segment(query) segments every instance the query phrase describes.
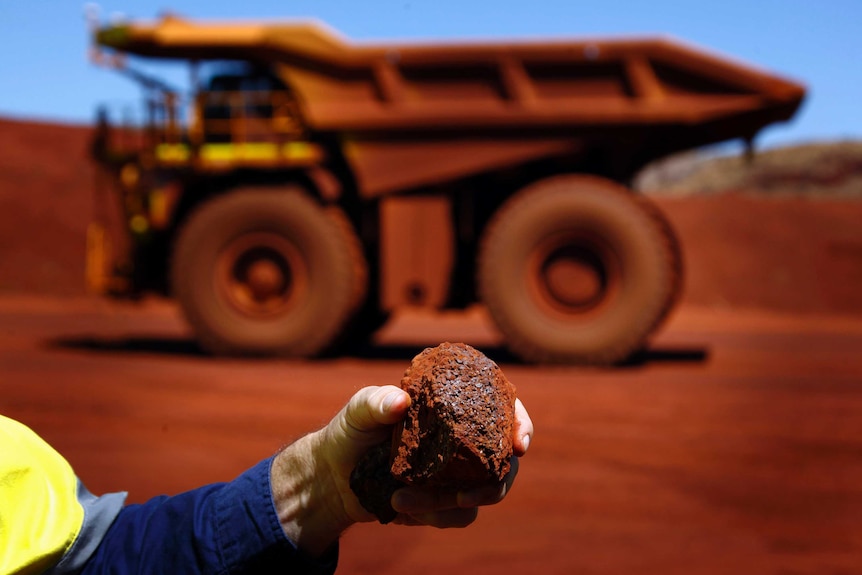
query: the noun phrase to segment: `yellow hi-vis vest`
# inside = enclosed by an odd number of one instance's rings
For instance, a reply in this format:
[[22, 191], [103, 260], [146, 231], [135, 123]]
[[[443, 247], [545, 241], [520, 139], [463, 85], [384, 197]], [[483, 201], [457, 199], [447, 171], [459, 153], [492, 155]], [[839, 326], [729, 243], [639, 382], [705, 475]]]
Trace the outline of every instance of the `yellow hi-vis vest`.
[[57, 564], [74, 543], [84, 523], [85, 510], [79, 500], [78, 479], [68, 462], [29, 428], [13, 420], [0, 416], [0, 575], [25, 575], [42, 573]]

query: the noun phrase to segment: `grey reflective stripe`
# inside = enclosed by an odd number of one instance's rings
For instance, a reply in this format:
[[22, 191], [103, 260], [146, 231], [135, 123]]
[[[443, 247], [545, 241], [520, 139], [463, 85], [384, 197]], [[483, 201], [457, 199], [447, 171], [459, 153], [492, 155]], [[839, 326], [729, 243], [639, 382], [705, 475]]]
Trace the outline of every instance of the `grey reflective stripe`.
[[111, 493], [97, 497], [88, 491], [78, 478], [77, 489], [77, 498], [84, 511], [84, 519], [81, 529], [71, 547], [54, 567], [46, 571], [44, 575], [61, 575], [74, 574], [81, 570], [86, 562], [93, 554], [111, 525], [123, 507], [127, 496], [127, 492]]

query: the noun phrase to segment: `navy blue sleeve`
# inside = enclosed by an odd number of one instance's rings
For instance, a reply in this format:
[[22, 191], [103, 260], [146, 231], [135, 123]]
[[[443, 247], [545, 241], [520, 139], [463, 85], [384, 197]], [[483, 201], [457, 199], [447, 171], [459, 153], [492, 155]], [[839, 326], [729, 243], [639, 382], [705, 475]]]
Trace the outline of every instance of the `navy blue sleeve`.
[[316, 561], [306, 556], [287, 538], [278, 521], [270, 490], [270, 458], [253, 467], [229, 483], [208, 485], [179, 495], [157, 497], [143, 504], [126, 506], [119, 514], [94, 554], [83, 568], [82, 575], [181, 574], [198, 575], [271, 574], [332, 574], [337, 562], [337, 544], [323, 559]]

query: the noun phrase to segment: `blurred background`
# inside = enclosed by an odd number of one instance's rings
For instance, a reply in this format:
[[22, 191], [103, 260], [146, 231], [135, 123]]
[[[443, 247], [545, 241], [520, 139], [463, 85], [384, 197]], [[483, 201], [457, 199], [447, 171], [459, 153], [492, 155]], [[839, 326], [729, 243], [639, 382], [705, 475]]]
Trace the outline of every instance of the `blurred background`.
[[[392, 40], [430, 41], [464, 39], [483, 40], [582, 37], [645, 37], [666, 35], [804, 84], [807, 97], [791, 122], [769, 125], [754, 141], [757, 150], [796, 147], [792, 154], [763, 154], [763, 162], [745, 171], [728, 160], [702, 167], [698, 161], [716, 155], [737, 155], [743, 148], [738, 141], [676, 157], [639, 177], [636, 184], [649, 193], [675, 194], [763, 188], [771, 195], [793, 193], [813, 199], [825, 192], [843, 197], [858, 195], [858, 140], [862, 131], [862, 117], [856, 111], [862, 88], [856, 63], [862, 47], [853, 25], [861, 8], [856, 3], [836, 1], [817, 6], [801, 2], [709, 2], [691, 6], [669, 1], [643, 5], [632, 2], [590, 3], [544, 2], [534, 5], [503, 1], [490, 8], [480, 2], [376, 2], [360, 9], [343, 2], [256, 3], [251, 8], [230, 2], [176, 2], [167, 7], [148, 2], [88, 5], [48, 2], [35, 4], [5, 3], [0, 9], [4, 47], [0, 59], [7, 87], [0, 95], [2, 161], [3, 241], [6, 263], [0, 270], [0, 289], [32, 289], [81, 294], [84, 286], [78, 279], [83, 259], [81, 225], [91, 217], [92, 176], [86, 161], [87, 126], [93, 122], [98, 104], [140, 113], [140, 88], [134, 81], [88, 62], [89, 37], [84, 13], [96, 11], [103, 23], [125, 19], [154, 20], [167, 11], [201, 20], [310, 19], [321, 20], [351, 41]], [[792, 293], [817, 279], [807, 272], [814, 266], [809, 226], [818, 226], [817, 216], [791, 215], [781, 240], [773, 232], [751, 231], [772, 238], [763, 242], [799, 252], [796, 263], [801, 269], [765, 279], [764, 295], [736, 296], [784, 306], [789, 298], [815, 310], [832, 304]], [[183, 87], [188, 82], [187, 67], [137, 59], [135, 66]], [[856, 291], [844, 282], [819, 288], [827, 299], [837, 297], [857, 310]], [[35, 238], [26, 245], [17, 240], [14, 225], [49, 229], [63, 241]], [[706, 302], [700, 293], [722, 279], [702, 277], [696, 267], [690, 270], [688, 296]], [[738, 236], [721, 227], [742, 225], [717, 218], [709, 228], [694, 223], [692, 233], [711, 234], [726, 241]], [[854, 248], [840, 237], [830, 249], [847, 258]], [[42, 193], [52, 193], [50, 202], [37, 202], [38, 207], [18, 205]], [[789, 176], [775, 175], [775, 163], [797, 166]], [[704, 242], [688, 241], [687, 250]], [[786, 246], [785, 241], [800, 241], [797, 247]]]
[[[665, 35], [806, 85], [806, 100], [790, 122], [772, 125], [757, 136], [754, 162], [747, 161], [739, 141], [679, 154], [646, 167], [634, 184], [662, 210], [679, 235], [686, 272], [679, 304], [647, 348], [623, 364], [605, 368], [533, 366], [511, 357], [482, 307], [437, 314], [412, 310], [397, 314], [363, 353], [303, 361], [224, 359], [201, 354], [171, 301], [114, 302], [87, 294], [84, 277], [86, 227], [95, 213], [93, 168], [88, 158], [96, 105], [137, 103], [139, 86], [88, 61], [89, 36], [82, 3], [49, 1], [0, 3], [0, 260], [0, 411], [33, 427], [66, 455], [92, 491], [129, 490], [132, 502], [230, 478], [298, 435], [326, 421], [358, 386], [397, 382], [416, 350], [446, 339], [476, 344], [500, 362], [533, 416], [538, 433], [511, 497], [462, 534], [365, 525], [349, 531], [342, 545], [342, 572], [495, 573], [517, 569], [546, 573], [856, 573], [862, 563], [862, 278], [862, 38], [858, 33], [862, 4], [853, 0], [803, 1], [608, 2], [348, 1], [239, 2], [178, 0], [169, 4], [131, 1], [99, 3], [101, 22], [154, 19], [167, 12], [199, 20], [316, 19], [355, 42], [648, 37]], [[144, 63], [139, 65], [181, 85], [188, 80], [186, 68]]]

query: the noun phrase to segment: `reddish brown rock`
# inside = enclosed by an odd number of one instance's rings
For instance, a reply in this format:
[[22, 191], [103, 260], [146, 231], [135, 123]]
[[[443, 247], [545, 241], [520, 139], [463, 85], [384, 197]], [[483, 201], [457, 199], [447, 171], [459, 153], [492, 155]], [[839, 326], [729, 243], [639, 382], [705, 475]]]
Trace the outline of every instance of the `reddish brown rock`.
[[515, 389], [495, 363], [477, 350], [465, 344], [444, 343], [434, 348], [428, 348], [416, 357], [402, 379], [400, 386], [410, 394], [412, 401], [406, 417], [394, 432], [392, 474], [407, 484], [444, 486], [462, 489], [501, 480], [509, 470], [513, 437]]
[[401, 387], [411, 395], [411, 405], [405, 418], [393, 431], [392, 442], [374, 448], [358, 463], [351, 477], [351, 486], [365, 508], [373, 513], [384, 523], [393, 520], [396, 514], [389, 504], [393, 492], [402, 485], [433, 486], [459, 490], [501, 481], [509, 471], [513, 444], [515, 389], [495, 363], [477, 350], [465, 344], [444, 343], [434, 348], [428, 348], [415, 357], [401, 381]]

